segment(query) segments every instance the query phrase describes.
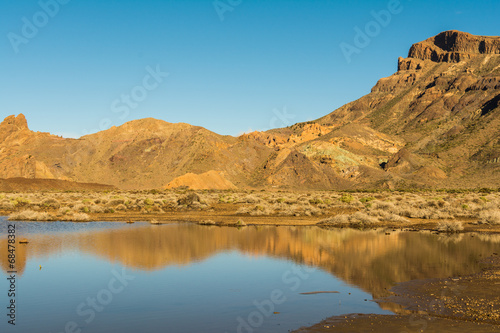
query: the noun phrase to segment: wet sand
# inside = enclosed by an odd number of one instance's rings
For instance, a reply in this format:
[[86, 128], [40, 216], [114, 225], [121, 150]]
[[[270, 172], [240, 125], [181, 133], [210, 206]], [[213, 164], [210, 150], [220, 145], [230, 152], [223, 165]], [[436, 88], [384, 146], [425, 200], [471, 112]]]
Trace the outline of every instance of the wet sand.
[[397, 315], [370, 315], [354, 314], [332, 317], [313, 326], [296, 330], [295, 333], [334, 332], [466, 332], [500, 332], [500, 258], [497, 254], [482, 261], [482, 271], [472, 275], [439, 279], [420, 280], [401, 283], [391, 289], [393, 295], [378, 301], [382, 308], [389, 308], [397, 313]]

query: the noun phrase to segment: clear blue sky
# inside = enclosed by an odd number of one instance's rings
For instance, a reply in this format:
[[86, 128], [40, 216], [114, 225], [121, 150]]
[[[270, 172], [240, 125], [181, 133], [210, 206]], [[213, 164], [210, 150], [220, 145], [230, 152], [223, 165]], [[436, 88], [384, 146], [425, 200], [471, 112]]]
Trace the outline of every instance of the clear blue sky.
[[[54, 7], [55, 0], [1, 0], [0, 5], [1, 74], [0, 79], [0, 117], [24, 112], [31, 129], [74, 137], [134, 119], [152, 117], [171, 122], [184, 122], [205, 127], [220, 134], [236, 135], [244, 131], [281, 127], [318, 118], [367, 93], [379, 78], [391, 75], [396, 69], [397, 57], [406, 56], [410, 45], [446, 30], [454, 29], [482, 35], [500, 35], [498, 20], [500, 1], [477, 1], [401, 0], [397, 13], [391, 14], [391, 20], [377, 31], [371, 11], [379, 12], [398, 1], [343, 1], [220, 0], [216, 10], [213, 0], [142, 0], [58, 0], [64, 3]], [[339, 45], [346, 43], [354, 46], [355, 26], [363, 30], [368, 26], [373, 28], [369, 44], [358, 49], [348, 63]], [[156, 70], [164, 73], [156, 80], [147, 73]]]

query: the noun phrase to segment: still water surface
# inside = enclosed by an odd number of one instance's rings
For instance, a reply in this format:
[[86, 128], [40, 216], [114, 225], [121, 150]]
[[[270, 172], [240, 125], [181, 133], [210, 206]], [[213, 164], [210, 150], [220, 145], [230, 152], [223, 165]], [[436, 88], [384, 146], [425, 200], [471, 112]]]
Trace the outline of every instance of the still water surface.
[[[420, 278], [456, 276], [474, 272], [479, 268], [477, 260], [500, 250], [499, 236], [463, 235], [450, 236], [427, 233], [392, 232], [387, 236], [385, 231], [328, 230], [312, 227], [248, 227], [240, 228], [201, 226], [189, 224], [162, 225], [110, 223], [47, 223], [15, 222], [17, 239], [28, 238], [29, 244], [16, 246], [16, 327], [7, 324], [8, 289], [7, 224], [15, 224], [0, 217], [0, 272], [1, 332], [168, 332], [177, 333], [208, 332], [283, 332], [314, 324], [327, 317], [349, 313], [369, 313], [392, 314], [389, 304], [384, 309], [370, 299], [387, 296], [387, 289], [399, 282]], [[335, 291], [339, 293], [300, 294], [317, 291]]]

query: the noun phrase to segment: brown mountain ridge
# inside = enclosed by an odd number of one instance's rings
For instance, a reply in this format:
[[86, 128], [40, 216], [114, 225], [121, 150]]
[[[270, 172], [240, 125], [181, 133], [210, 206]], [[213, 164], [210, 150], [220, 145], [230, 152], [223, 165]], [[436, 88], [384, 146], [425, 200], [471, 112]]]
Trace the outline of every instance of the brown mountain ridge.
[[263, 132], [254, 132], [236, 137], [219, 135], [201, 127], [184, 124], [175, 124], [149, 118], [137, 120], [77, 139], [66, 139], [46, 133], [30, 131], [23, 115], [7, 117], [0, 125], [0, 178], [54, 179], [106, 184], [125, 189], [140, 189], [185, 186], [204, 188], [360, 189], [373, 188], [455, 188], [500, 187], [500, 37], [476, 36], [457, 31], [447, 31], [412, 46], [407, 58], [399, 58], [397, 72], [389, 77], [380, 79], [369, 94], [340, 108], [317, 120]]

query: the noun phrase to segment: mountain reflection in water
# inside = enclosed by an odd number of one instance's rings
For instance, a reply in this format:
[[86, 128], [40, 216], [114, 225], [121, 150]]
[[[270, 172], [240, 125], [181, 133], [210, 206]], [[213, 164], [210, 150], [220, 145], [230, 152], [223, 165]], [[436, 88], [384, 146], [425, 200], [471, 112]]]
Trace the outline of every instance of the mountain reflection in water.
[[[427, 232], [403, 232], [395, 231], [387, 235], [385, 231], [362, 231], [350, 229], [327, 230], [314, 227], [290, 227], [250, 226], [239, 229], [228, 227], [202, 226], [191, 224], [172, 225], [145, 225], [125, 227], [117, 229], [54, 234], [28, 234], [30, 244], [17, 246], [17, 270], [21, 275], [28, 258], [52, 255], [76, 250], [102, 258], [110, 262], [117, 262], [130, 268], [146, 271], [156, 271], [171, 265], [182, 266], [201, 261], [222, 252], [239, 251], [249, 256], [265, 256], [291, 260], [298, 264], [305, 264], [318, 267], [353, 285], [370, 293], [376, 298], [387, 295], [387, 290], [396, 283], [415, 279], [448, 277], [473, 273], [479, 269], [477, 258], [489, 256], [500, 249], [500, 235], [474, 235], [468, 234], [438, 235]], [[0, 256], [0, 266], [7, 272], [7, 256]], [[6, 254], [7, 242], [2, 235], [0, 246]]]

